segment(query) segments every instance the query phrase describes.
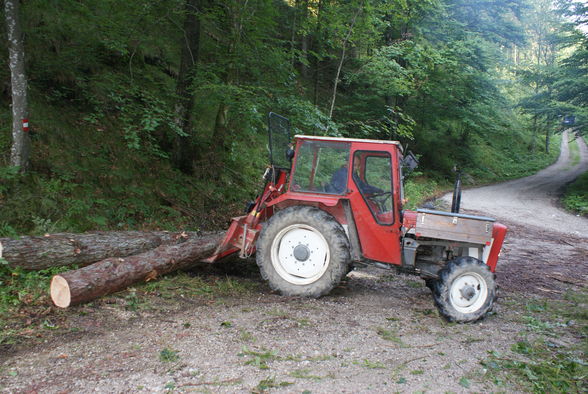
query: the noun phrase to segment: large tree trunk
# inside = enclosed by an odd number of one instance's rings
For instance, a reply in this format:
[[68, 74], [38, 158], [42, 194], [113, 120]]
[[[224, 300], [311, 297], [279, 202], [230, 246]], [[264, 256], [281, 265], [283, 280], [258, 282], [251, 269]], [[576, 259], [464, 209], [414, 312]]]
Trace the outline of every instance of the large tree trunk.
[[196, 237], [196, 233], [148, 232], [130, 231], [126, 232], [100, 232], [79, 234], [63, 233], [37, 237], [21, 237], [20, 239], [0, 238], [0, 257], [5, 259], [12, 268], [19, 267], [26, 270], [37, 270], [59, 266], [65, 266], [74, 264], [85, 265], [111, 257], [125, 257], [153, 249], [161, 245], [175, 244]]
[[215, 234], [187, 241], [179, 245], [161, 246], [151, 251], [125, 258], [110, 258], [80, 269], [69, 271], [53, 277], [51, 284], [51, 297], [55, 305], [63, 308], [92, 300], [98, 297], [121, 290], [138, 281], [146, 281], [154, 279], [158, 276], [177, 270], [187, 268], [191, 265], [212, 255], [224, 237], [224, 234]]
[[24, 50], [24, 41], [20, 26], [19, 9], [19, 0], [4, 0], [5, 16], [7, 28], [7, 32], [9, 56], [9, 66], [11, 74], [12, 110], [12, 142], [10, 162], [11, 166], [15, 166], [20, 167], [20, 172], [25, 172], [28, 166], [30, 153], [30, 137], [28, 131], [28, 113], [27, 84], [25, 71]]
[[176, 167], [185, 173], [191, 173], [192, 169], [192, 158], [190, 146], [191, 140], [191, 112], [194, 104], [193, 81], [198, 56], [200, 36], [200, 23], [197, 13], [199, 12], [200, 0], [186, 0], [185, 11], [185, 17], [182, 41], [182, 46], [180, 68], [178, 75], [176, 88], [177, 100], [175, 108], [176, 115], [175, 122], [184, 135], [175, 135], [174, 139], [173, 158]]

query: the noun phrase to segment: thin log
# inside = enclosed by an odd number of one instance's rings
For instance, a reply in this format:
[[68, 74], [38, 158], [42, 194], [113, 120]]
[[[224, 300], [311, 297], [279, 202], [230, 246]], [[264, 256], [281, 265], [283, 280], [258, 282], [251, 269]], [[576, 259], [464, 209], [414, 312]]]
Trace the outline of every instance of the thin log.
[[97, 298], [126, 288], [135, 282], [152, 280], [161, 275], [177, 270], [184, 269], [212, 255], [223, 239], [224, 234], [213, 234], [196, 239], [191, 239], [179, 245], [163, 245], [145, 253], [125, 258], [110, 258], [82, 268], [55, 275], [52, 279], [50, 289], [51, 297], [55, 305], [62, 308], [90, 301]]
[[49, 234], [45, 236], [23, 237], [18, 239], [0, 238], [0, 257], [6, 260], [12, 268], [19, 267], [26, 270], [37, 270], [60, 266], [66, 266], [75, 264], [83, 266], [111, 257], [124, 257], [141, 253], [155, 248], [161, 245], [167, 245], [182, 242], [190, 238], [196, 237], [196, 233], [162, 232], [117, 231], [113, 232], [96, 232], [79, 234], [67, 233]]

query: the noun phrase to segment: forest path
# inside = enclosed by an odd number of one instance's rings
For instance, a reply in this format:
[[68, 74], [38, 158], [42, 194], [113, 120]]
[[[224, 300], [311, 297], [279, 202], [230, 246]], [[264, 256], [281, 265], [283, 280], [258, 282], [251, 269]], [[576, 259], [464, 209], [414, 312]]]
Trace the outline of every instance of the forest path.
[[[580, 156], [580, 162], [573, 165], [569, 150], [569, 138], [568, 133], [564, 132], [561, 145], [561, 152], [557, 162], [534, 175], [502, 183], [463, 191], [461, 202], [461, 209], [482, 212], [486, 216], [494, 217], [502, 221], [512, 222], [525, 226], [531, 226], [546, 230], [588, 238], [588, 219], [564, 211], [559, 205], [559, 198], [564, 187], [588, 169], [588, 149], [582, 137], [577, 138]], [[451, 202], [451, 193], [443, 197], [444, 201]]]

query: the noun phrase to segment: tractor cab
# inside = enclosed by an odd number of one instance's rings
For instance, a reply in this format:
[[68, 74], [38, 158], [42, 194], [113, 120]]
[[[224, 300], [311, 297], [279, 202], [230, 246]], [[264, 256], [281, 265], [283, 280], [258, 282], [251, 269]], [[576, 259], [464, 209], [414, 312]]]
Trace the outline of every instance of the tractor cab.
[[347, 232], [352, 244], [352, 255], [355, 262], [367, 259], [387, 263], [400, 264], [399, 240], [401, 223], [400, 218], [402, 188], [398, 163], [402, 155], [399, 142], [297, 135], [294, 159], [287, 191], [274, 203], [283, 207], [295, 204], [303, 204], [315, 206], [334, 216]]

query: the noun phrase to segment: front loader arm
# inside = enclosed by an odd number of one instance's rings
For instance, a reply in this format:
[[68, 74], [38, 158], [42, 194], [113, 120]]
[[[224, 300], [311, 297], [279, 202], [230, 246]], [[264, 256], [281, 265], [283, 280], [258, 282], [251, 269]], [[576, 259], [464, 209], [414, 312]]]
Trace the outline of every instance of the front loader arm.
[[230, 255], [239, 252], [239, 257], [246, 258], [252, 255], [255, 251], [255, 244], [261, 229], [261, 223], [270, 218], [273, 214], [275, 208], [267, 206], [268, 202], [276, 198], [283, 193], [286, 186], [288, 172], [286, 170], [269, 167], [264, 176], [266, 180], [263, 192], [256, 199], [250, 212], [246, 215], [233, 218], [224, 238], [213, 255], [204, 261], [212, 263]]

